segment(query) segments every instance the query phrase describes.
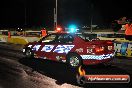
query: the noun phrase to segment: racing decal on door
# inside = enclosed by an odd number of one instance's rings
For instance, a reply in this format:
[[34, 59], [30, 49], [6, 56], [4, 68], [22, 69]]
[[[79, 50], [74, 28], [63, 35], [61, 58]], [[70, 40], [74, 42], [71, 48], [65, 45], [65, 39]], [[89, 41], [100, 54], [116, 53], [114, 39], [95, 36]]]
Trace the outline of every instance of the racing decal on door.
[[83, 48], [79, 48], [79, 49], [74, 50], [79, 53], [82, 53], [83, 52]]
[[87, 48], [87, 53], [93, 53], [93, 49], [91, 48]]
[[52, 52], [61, 53], [67, 53], [76, 45], [58, 45], [54, 51]]
[[54, 45], [45, 45], [42, 49], [41, 51], [50, 52], [51, 52], [54, 47]]
[[[67, 53], [76, 45], [58, 45], [53, 52], [62, 53]], [[42, 49], [41, 51], [47, 52], [51, 52], [53, 50], [54, 46], [55, 45], [45, 45]], [[35, 45], [32, 49], [32, 50], [37, 51], [38, 51], [41, 45]]]

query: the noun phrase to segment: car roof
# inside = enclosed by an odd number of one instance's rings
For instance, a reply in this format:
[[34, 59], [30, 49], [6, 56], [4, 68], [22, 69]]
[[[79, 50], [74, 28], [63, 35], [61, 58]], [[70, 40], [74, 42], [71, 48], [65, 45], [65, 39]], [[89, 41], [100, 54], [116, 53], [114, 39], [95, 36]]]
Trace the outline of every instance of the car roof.
[[74, 36], [73, 35], [75, 36], [76, 34], [69, 33], [63, 32], [59, 32], [61, 33], [52, 33], [48, 35], [65, 35], [66, 34]]
[[50, 33], [53, 34], [68, 34], [70, 33], [62, 32], [58, 32], [54, 33]]

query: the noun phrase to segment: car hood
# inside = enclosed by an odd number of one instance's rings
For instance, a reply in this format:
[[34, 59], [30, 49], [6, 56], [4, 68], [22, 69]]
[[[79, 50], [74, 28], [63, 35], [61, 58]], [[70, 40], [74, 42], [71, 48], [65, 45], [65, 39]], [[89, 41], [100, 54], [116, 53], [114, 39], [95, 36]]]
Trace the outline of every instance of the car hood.
[[26, 47], [30, 45], [35, 45], [39, 42], [30, 42], [24, 46], [26, 46]]

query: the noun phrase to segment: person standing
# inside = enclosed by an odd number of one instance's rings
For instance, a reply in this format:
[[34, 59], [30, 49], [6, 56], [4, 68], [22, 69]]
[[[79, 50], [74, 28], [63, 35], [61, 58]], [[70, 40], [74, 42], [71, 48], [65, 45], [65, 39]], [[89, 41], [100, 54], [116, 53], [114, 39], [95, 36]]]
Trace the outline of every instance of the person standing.
[[126, 40], [130, 40], [131, 42], [132, 38], [132, 20], [128, 20], [127, 24], [123, 27], [125, 27], [125, 38]]
[[11, 33], [12, 32], [8, 31], [8, 38], [11, 38]]
[[45, 37], [47, 34], [47, 30], [44, 28], [42, 28], [41, 31], [41, 37]]
[[11, 32], [9, 30], [8, 32], [8, 42], [10, 42], [11, 36]]

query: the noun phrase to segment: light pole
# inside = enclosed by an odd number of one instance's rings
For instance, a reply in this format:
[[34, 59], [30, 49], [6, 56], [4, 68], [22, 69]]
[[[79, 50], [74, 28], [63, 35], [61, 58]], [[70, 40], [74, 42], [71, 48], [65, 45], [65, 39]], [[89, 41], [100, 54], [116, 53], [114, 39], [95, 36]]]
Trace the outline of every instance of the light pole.
[[57, 4], [58, 0], [56, 0], [56, 29], [57, 27]]
[[54, 27], [56, 30], [57, 26], [57, 0], [56, 1], [56, 5], [54, 9]]
[[24, 5], [24, 27], [28, 26], [27, 25], [27, 2], [25, 0]]
[[27, 14], [27, 10], [25, 5], [25, 27], [27, 24], [27, 15], [26, 17]]
[[92, 28], [93, 24], [93, 7], [94, 7], [92, 3], [91, 6], [91, 28], [90, 29], [92, 34], [93, 30], [93, 26]]
[[91, 25], [90, 23], [91, 27], [90, 29], [92, 34], [93, 31], [93, 27], [92, 29], [93, 21], [93, 16], [91, 14]]

